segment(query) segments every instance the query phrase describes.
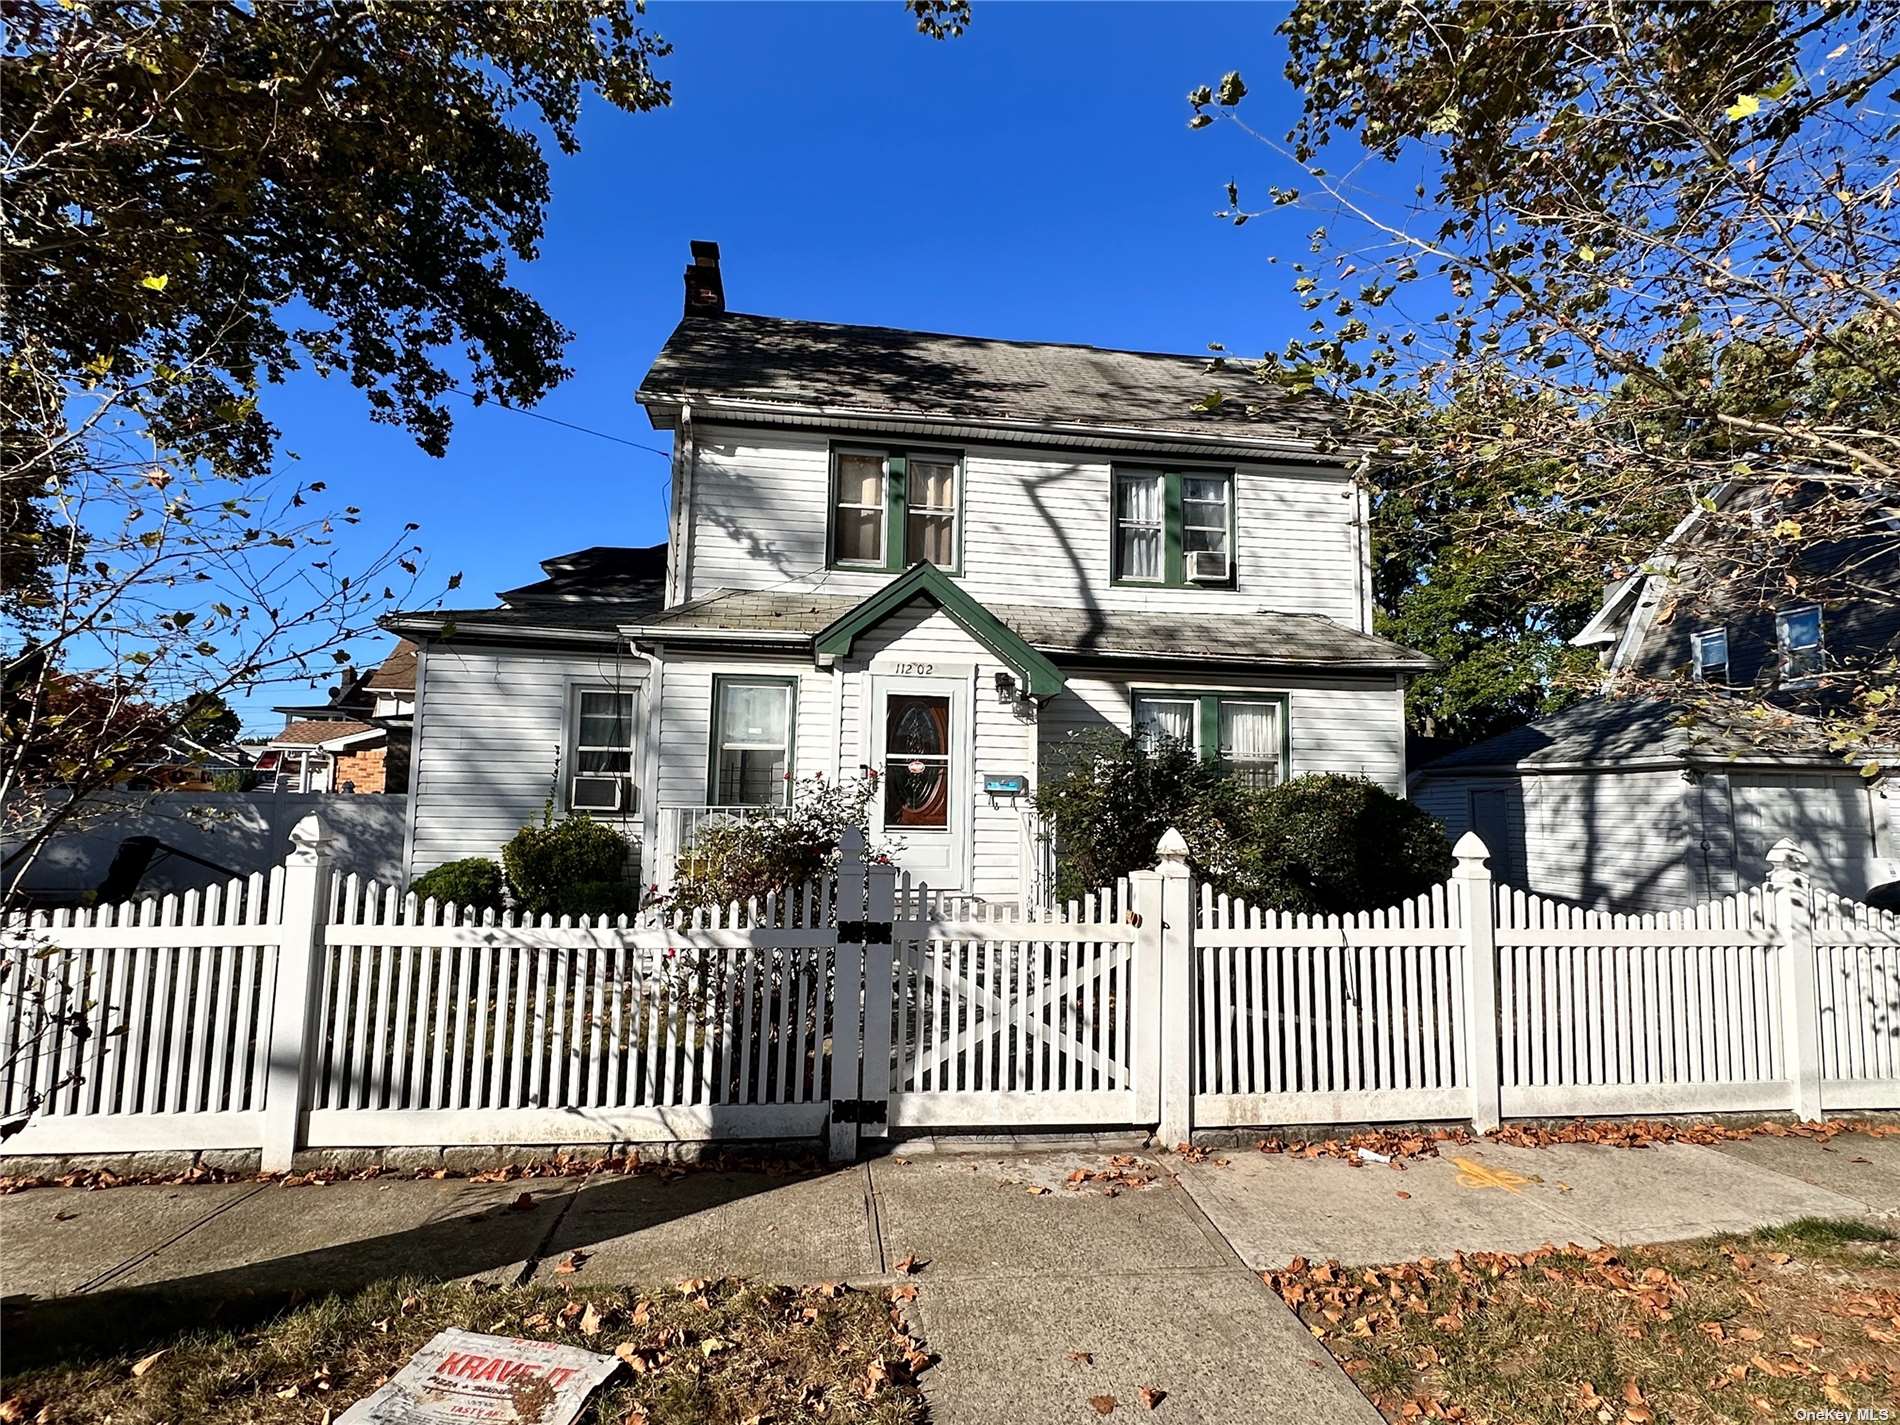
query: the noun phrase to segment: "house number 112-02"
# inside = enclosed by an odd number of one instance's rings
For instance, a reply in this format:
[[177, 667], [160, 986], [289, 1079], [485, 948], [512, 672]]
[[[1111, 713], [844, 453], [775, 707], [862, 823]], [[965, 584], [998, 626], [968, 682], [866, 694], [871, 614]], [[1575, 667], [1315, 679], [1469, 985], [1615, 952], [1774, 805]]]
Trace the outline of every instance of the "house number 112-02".
[[928, 676], [932, 674], [934, 667], [934, 663], [922, 662], [897, 662], [895, 666], [895, 673], [900, 676]]

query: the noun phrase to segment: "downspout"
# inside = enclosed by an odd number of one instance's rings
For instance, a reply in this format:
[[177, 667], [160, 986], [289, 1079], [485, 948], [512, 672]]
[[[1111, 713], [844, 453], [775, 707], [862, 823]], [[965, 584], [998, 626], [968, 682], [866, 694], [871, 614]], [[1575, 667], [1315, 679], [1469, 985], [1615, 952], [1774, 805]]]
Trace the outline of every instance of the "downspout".
[[676, 433], [672, 473], [672, 496], [669, 526], [666, 607], [686, 601], [691, 585], [691, 488], [696, 465], [692, 405], [688, 402], [682, 404]]
[[650, 884], [658, 845], [659, 822], [658, 785], [665, 667], [663, 645], [656, 645], [650, 650], [639, 650], [647, 663], [649, 676], [646, 681], [646, 706], [641, 728], [642, 758], [641, 780], [642, 786], [641, 842], [642, 880]]
[[426, 672], [428, 657], [433, 645], [433, 640], [419, 639], [417, 652], [407, 788], [407, 803], [404, 822], [404, 842], [399, 891], [406, 895], [413, 871], [419, 804], [421, 756], [424, 735]]
[[1370, 576], [1370, 504], [1366, 486], [1372, 458], [1363, 456], [1354, 470], [1353, 492], [1355, 508], [1354, 514], [1357, 592], [1362, 632], [1371, 633], [1373, 626], [1372, 594]]

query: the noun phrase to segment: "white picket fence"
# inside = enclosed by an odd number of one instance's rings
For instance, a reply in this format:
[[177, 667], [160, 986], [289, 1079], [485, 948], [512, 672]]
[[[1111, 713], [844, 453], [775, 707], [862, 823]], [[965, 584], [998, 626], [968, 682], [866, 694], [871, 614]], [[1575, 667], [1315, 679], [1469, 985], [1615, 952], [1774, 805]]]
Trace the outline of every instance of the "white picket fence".
[[839, 873], [742, 907], [610, 923], [467, 914], [329, 870], [324, 830], [311, 818], [284, 867], [209, 891], [9, 922], [0, 938], [0, 1104], [13, 1154], [259, 1147], [267, 1167], [286, 1167], [296, 1149], [465, 1144], [607, 1144], [826, 1136], [835, 1157], [853, 1156], [862, 1136], [912, 1129], [1152, 1126], [1170, 1143], [1198, 1128], [1336, 1123], [1709, 1111], [1788, 1111], [1800, 1116], [1900, 1106], [1900, 917], [1809, 891], [1799, 851], [1782, 842], [1768, 885], [1671, 914], [1613, 916], [1495, 886], [1476, 837], [1463, 838], [1453, 879], [1398, 907], [1340, 918], [1262, 911], [1193, 886], [1179, 836], [1164, 837], [1160, 865], [1067, 906], [1023, 912], [932, 891], [848, 845]]

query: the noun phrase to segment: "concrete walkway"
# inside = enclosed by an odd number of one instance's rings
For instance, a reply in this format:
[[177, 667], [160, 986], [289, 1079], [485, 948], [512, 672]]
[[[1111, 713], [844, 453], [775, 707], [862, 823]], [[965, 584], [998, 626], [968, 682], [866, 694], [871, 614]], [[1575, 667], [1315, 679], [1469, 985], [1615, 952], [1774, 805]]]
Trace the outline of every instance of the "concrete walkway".
[[1369, 1263], [1561, 1242], [1664, 1240], [1819, 1216], [1900, 1215], [1900, 1139], [1844, 1135], [1829, 1143], [1765, 1137], [1715, 1148], [1463, 1147], [1398, 1168], [1230, 1151], [1196, 1164], [1144, 1155], [1134, 1173], [1150, 1184], [1070, 1182], [1070, 1174], [1108, 1168], [1110, 1150], [1026, 1153], [908, 1152], [852, 1168], [808, 1173], [726, 1171], [490, 1184], [392, 1179], [295, 1188], [259, 1184], [31, 1191], [0, 1200], [0, 1268], [10, 1360], [18, 1366], [76, 1330], [147, 1321], [159, 1332], [185, 1314], [195, 1321], [399, 1275], [516, 1282], [555, 1278], [555, 1265], [578, 1250], [583, 1265], [558, 1281], [665, 1283], [692, 1276], [746, 1275], [782, 1281], [894, 1282], [913, 1256], [921, 1332], [943, 1361], [924, 1378], [934, 1417], [942, 1425], [1099, 1420], [1089, 1398], [1109, 1395], [1140, 1417], [1142, 1387], [1167, 1392], [1154, 1418], [1212, 1423], [1305, 1417], [1373, 1421], [1376, 1413], [1257, 1276], [1297, 1255]]

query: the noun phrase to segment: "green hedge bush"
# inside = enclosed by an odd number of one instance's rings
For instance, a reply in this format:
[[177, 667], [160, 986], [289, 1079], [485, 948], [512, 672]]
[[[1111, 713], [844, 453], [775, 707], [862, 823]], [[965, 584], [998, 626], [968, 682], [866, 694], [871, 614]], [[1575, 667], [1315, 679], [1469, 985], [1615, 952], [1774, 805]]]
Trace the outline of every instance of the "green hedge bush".
[[638, 907], [638, 885], [633, 879], [633, 849], [628, 839], [614, 828], [578, 812], [555, 822], [550, 804], [540, 825], [523, 826], [502, 848], [502, 861], [517, 910], [535, 916], [618, 914]]
[[410, 889], [420, 901], [432, 897], [439, 903], [499, 912], [504, 908], [502, 868], [495, 860], [485, 857], [470, 857], [438, 866], [413, 879]]
[[1042, 778], [1033, 802], [1055, 839], [1058, 856], [1056, 894], [1067, 900], [1154, 864], [1158, 839], [1172, 825], [1186, 838], [1193, 870], [1217, 889], [1258, 906], [1313, 913], [1341, 913], [1380, 908], [1417, 894], [1449, 876], [1454, 861], [1442, 823], [1368, 778], [1309, 773], [1267, 790], [1249, 790], [1234, 783], [1219, 764], [1201, 761], [1192, 746], [1166, 738], [1151, 746], [1116, 734], [1078, 738]]

